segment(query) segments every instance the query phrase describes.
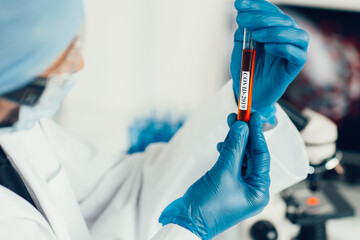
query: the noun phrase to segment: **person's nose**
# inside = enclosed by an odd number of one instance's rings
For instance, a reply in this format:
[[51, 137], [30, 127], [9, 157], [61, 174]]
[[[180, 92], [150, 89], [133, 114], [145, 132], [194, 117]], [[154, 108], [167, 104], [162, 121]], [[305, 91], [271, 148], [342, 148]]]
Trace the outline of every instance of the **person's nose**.
[[83, 69], [85, 64], [85, 62], [82, 54], [80, 54], [80, 58], [77, 65], [75, 69], [75, 72], [77, 72]]

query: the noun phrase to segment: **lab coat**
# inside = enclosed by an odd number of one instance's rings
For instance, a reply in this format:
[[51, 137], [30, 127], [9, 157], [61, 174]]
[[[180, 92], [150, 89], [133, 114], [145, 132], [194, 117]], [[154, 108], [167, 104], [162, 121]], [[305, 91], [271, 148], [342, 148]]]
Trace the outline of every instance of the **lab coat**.
[[[0, 185], [0, 239], [37, 239], [83, 240], [90, 239], [122, 239], [185, 240], [198, 239], [193, 233], [179, 226], [172, 224], [162, 227], [158, 222], [158, 218], [163, 210], [170, 202], [183, 195], [187, 188], [213, 166], [219, 155], [216, 149], [216, 144], [224, 139], [229, 130], [226, 121], [228, 114], [237, 110], [231, 80], [211, 99], [194, 114], [188, 120], [168, 144], [154, 144], [149, 146], [144, 153], [129, 155], [110, 155], [95, 149], [85, 142], [72, 136], [50, 119], [40, 119], [31, 130], [0, 135], [0, 144], [13, 166], [20, 175], [36, 205], [37, 209], [17, 195]], [[282, 110], [278, 107], [276, 127], [265, 133], [271, 155], [271, 191], [276, 192], [295, 183], [305, 177], [308, 163], [303, 142], [295, 128]]]

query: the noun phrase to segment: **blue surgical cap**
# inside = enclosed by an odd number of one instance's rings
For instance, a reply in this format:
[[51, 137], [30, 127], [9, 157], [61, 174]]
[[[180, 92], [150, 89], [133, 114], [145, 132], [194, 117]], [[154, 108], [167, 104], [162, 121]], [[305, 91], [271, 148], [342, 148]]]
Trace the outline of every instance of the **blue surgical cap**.
[[0, 95], [12, 91], [25, 85], [33, 80], [53, 64], [63, 51], [67, 49], [79, 33], [84, 18], [82, 0], [0, 0]]

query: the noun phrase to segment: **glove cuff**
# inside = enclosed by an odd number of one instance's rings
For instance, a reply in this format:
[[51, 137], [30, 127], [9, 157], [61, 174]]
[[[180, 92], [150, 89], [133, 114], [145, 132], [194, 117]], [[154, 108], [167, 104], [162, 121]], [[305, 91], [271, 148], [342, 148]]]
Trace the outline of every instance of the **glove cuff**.
[[208, 240], [212, 238], [207, 235], [201, 229], [192, 219], [190, 215], [191, 207], [188, 206], [184, 203], [183, 198], [179, 198], [173, 202], [168, 206], [165, 209], [162, 213], [159, 219], [159, 223], [161, 223], [163, 227], [164, 226], [168, 224], [175, 224], [180, 226], [188, 230], [200, 238], [204, 240]]

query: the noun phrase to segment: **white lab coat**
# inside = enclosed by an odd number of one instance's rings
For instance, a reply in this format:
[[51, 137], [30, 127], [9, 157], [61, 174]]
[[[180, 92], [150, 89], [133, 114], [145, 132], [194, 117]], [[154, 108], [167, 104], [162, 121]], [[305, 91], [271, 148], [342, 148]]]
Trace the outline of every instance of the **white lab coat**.
[[[176, 239], [189, 240], [198, 238], [187, 230], [173, 224], [162, 227], [157, 220], [164, 208], [171, 202], [182, 195], [190, 185], [212, 167], [218, 157], [215, 145], [224, 139], [228, 131], [226, 120], [228, 114], [236, 110], [231, 80], [224, 88], [190, 118], [168, 144], [153, 144], [143, 153], [118, 156], [108, 155], [67, 133], [51, 120], [42, 119], [29, 131], [0, 135], [0, 144], [12, 164], [23, 180], [38, 209], [37, 210], [19, 196], [0, 185], [0, 239], [37, 239], [83, 240], [90, 239], [125, 239], [129, 240], [138, 239], [142, 240], [149, 239], [159, 240]], [[282, 110], [278, 108], [277, 119], [277, 126], [265, 133], [272, 159], [271, 164], [272, 192], [278, 191], [304, 178], [307, 170], [307, 159], [303, 143], [295, 128]]]

